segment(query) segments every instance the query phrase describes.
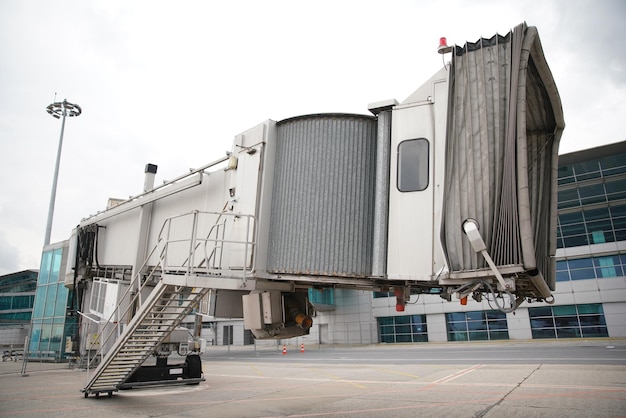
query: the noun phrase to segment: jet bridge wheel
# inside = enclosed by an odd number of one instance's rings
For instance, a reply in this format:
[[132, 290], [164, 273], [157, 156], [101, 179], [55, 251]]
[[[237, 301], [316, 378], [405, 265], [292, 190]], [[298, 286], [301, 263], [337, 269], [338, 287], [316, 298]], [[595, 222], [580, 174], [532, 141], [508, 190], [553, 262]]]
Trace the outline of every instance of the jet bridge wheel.
[[[186, 378], [202, 378], [202, 365], [201, 360], [199, 355], [193, 354], [186, 357]], [[199, 382], [194, 383], [189, 383], [196, 386]]]
[[[112, 391], [108, 391], [107, 393], [107, 397], [110, 398], [113, 396], [113, 392]], [[95, 398], [98, 399], [100, 398], [100, 393], [102, 392], [95, 392]], [[85, 391], [87, 392], [84, 392], [84, 397], [87, 398], [89, 397], [89, 392]]]

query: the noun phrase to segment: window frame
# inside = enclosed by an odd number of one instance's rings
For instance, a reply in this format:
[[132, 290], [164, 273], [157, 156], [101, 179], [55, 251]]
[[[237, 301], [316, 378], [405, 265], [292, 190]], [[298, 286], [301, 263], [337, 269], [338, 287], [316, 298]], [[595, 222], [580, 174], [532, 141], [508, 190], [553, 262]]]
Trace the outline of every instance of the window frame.
[[[396, 150], [396, 186], [397, 190], [403, 193], [422, 191], [426, 190], [430, 184], [430, 143], [428, 139], [420, 137], [404, 140], [399, 143]], [[407, 170], [402, 167], [409, 167], [413, 168], [413, 165], [408, 165], [402, 157], [413, 157], [408, 153], [411, 151], [403, 151], [408, 145], [415, 144], [421, 147], [424, 143], [426, 147], [426, 152], [419, 148], [415, 151], [411, 148], [408, 149], [417, 153], [417, 160], [412, 163], [417, 165], [417, 176], [412, 176]]]

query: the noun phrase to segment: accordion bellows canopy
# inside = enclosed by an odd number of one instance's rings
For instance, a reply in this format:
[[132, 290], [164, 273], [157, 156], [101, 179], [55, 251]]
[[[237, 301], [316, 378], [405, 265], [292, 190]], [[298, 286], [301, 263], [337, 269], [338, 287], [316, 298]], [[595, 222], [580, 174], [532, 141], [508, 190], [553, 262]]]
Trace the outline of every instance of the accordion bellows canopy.
[[462, 223], [469, 218], [477, 220], [487, 249], [497, 266], [520, 265], [532, 275], [542, 274], [550, 288], [554, 287], [555, 274], [554, 255], [556, 248], [556, 183], [558, 163], [558, 145], [564, 125], [560, 96], [545, 60], [536, 28], [523, 23], [504, 36], [499, 35], [454, 48], [450, 73], [446, 158], [446, 171], [441, 239], [451, 273], [486, 268], [485, 260], [473, 251], [462, 231]]

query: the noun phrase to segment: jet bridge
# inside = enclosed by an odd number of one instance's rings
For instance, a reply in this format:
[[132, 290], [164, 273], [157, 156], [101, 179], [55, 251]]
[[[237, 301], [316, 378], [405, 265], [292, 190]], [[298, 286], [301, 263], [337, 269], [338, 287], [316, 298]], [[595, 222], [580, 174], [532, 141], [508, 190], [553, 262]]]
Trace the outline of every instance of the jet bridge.
[[[121, 389], [151, 353], [159, 353], [168, 335], [209, 296], [212, 313], [240, 316], [257, 339], [286, 338], [308, 334], [313, 320], [306, 290], [336, 288], [394, 292], [399, 312], [412, 294], [436, 294], [449, 301], [489, 298], [504, 312], [512, 311], [524, 301], [551, 301], [555, 283], [556, 219], [556, 190], [558, 146], [564, 124], [559, 95], [542, 51], [536, 28], [520, 25], [507, 34], [442, 49], [452, 61], [403, 101], [387, 100], [369, 104], [370, 115], [336, 114], [304, 115], [276, 122], [269, 120], [235, 137], [229, 155], [154, 188], [155, 165], [147, 166], [144, 192], [81, 221], [72, 240], [77, 255], [71, 258], [66, 283], [81, 292], [79, 310], [101, 321], [99, 332], [111, 331], [98, 356], [100, 365], [84, 391], [86, 396]], [[115, 278], [115, 287], [103, 292], [107, 271], [129, 271]], [[119, 307], [111, 316], [98, 309], [99, 301]], [[197, 370], [196, 357], [189, 362]]]

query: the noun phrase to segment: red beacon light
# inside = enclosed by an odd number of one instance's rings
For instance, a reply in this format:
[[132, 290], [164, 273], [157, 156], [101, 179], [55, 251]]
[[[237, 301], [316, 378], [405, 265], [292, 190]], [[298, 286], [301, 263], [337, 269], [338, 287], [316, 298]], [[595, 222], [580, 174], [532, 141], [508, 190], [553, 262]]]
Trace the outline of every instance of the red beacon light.
[[444, 54], [448, 53], [452, 51], [452, 47], [448, 46], [446, 37], [441, 37], [439, 42], [439, 46], [437, 50], [438, 53], [440, 54]]

